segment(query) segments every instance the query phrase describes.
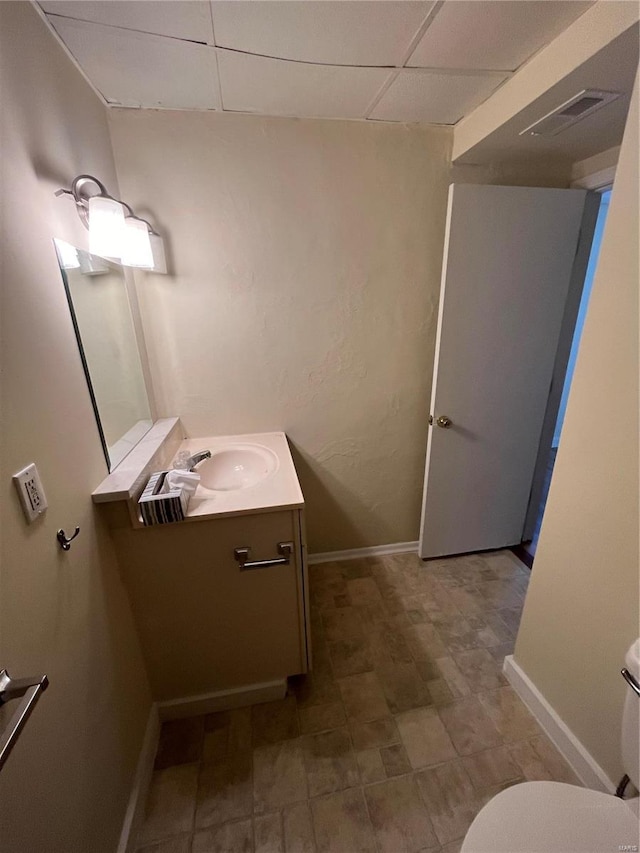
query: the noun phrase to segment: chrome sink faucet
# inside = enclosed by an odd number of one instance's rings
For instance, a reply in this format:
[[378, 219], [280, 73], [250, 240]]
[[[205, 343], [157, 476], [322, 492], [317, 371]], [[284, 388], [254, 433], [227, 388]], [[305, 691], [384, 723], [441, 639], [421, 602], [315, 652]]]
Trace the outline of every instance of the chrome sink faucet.
[[206, 459], [211, 458], [211, 450], [202, 450], [188, 457], [184, 464], [185, 468], [190, 471], [195, 471], [195, 469], [198, 464]]

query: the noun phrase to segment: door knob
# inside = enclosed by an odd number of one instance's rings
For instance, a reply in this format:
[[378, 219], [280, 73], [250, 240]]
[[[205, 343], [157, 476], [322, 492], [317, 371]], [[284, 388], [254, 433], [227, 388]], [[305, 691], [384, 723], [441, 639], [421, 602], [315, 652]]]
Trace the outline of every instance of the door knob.
[[452, 422], [450, 418], [446, 415], [442, 415], [437, 418], [436, 423], [439, 427], [446, 429], [452, 427]]

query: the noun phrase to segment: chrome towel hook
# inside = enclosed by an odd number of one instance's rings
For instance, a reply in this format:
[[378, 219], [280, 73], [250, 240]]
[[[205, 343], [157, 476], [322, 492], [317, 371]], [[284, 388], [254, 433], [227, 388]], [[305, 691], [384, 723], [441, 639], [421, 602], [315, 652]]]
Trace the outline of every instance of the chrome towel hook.
[[56, 537], [63, 551], [70, 551], [71, 543], [79, 534], [80, 528], [76, 526], [74, 534], [70, 537], [68, 539], [63, 529], [59, 529], [57, 532]]

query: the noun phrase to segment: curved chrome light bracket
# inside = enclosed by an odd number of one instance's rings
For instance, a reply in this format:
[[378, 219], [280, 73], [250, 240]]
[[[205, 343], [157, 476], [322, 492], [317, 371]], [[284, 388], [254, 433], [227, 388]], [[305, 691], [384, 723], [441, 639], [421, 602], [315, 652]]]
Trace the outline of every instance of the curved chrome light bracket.
[[151, 269], [159, 272], [166, 273], [166, 264], [161, 237], [148, 220], [136, 215], [130, 205], [110, 195], [103, 183], [92, 175], [83, 174], [78, 176], [73, 180], [70, 189], [61, 188], [55, 192], [55, 196], [70, 195], [74, 200], [78, 215], [84, 226], [89, 230], [89, 202], [91, 198], [98, 196], [117, 202], [126, 210], [126, 219], [132, 219], [142, 222], [147, 226], [150, 237], [157, 238], [157, 247], [153, 249], [154, 259], [154, 265]]
[[[63, 195], [71, 195], [74, 199], [79, 217], [86, 228], [89, 229], [89, 200], [93, 197], [99, 196], [110, 199], [119, 203], [127, 210], [130, 216], [134, 216], [132, 208], [124, 202], [111, 196], [104, 185], [94, 176], [84, 174], [76, 177], [73, 181], [70, 189], [59, 189], [55, 194], [56, 197]], [[90, 191], [93, 187], [98, 191]]]

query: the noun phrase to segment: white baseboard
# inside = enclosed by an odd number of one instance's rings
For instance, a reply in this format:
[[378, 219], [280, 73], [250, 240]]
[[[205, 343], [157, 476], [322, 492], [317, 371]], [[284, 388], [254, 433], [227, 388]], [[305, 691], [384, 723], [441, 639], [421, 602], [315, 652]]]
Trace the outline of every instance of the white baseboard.
[[117, 849], [117, 853], [132, 853], [137, 831], [143, 820], [143, 814], [149, 790], [158, 743], [160, 731], [160, 723], [157, 706], [155, 702], [151, 707], [143, 741], [140, 752], [133, 784]]
[[339, 551], [309, 554], [308, 559], [308, 564], [315, 564], [335, 561], [397, 554], [402, 553], [417, 552], [418, 548], [418, 541], [413, 542], [405, 542]]
[[160, 720], [178, 719], [271, 701], [284, 698], [287, 687], [286, 678], [273, 681], [248, 685], [240, 687], [193, 696], [158, 702], [157, 707]]
[[616, 785], [561, 718], [532, 681], [515, 661], [512, 654], [504, 658], [503, 671], [508, 681], [553, 743], [585, 786], [589, 788], [611, 794], [615, 793]]

